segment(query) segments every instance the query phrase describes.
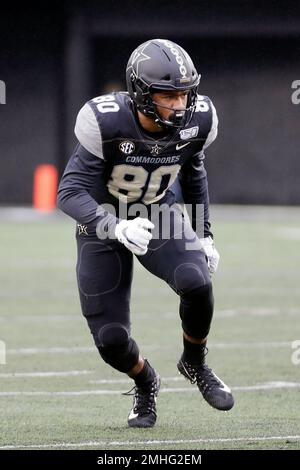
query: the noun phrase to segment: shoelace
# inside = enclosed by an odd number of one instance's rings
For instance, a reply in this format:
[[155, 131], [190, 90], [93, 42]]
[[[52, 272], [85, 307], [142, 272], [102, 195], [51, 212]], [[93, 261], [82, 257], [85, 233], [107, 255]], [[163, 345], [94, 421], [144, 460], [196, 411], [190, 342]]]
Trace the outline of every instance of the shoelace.
[[206, 389], [210, 390], [214, 385], [220, 386], [221, 384], [215, 376], [210, 368], [205, 364], [198, 366], [194, 366], [184, 362], [184, 366], [189, 376], [190, 380], [193, 385], [195, 382], [204, 393]]
[[134, 412], [144, 413], [148, 413], [152, 412], [156, 414], [155, 407], [155, 394], [157, 390], [156, 384], [151, 383], [151, 389], [143, 391], [140, 387], [135, 386], [127, 392], [121, 394], [127, 396], [134, 396], [135, 398]]

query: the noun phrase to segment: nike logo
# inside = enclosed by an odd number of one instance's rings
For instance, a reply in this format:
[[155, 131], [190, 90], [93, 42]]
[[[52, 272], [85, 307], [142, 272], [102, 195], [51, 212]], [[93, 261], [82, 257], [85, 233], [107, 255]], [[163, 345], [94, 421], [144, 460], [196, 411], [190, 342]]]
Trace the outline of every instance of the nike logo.
[[186, 142], [188, 143], [181, 144], [177, 144], [176, 146], [176, 150], [179, 150], [186, 146], [190, 144], [192, 142]]
[[222, 382], [222, 387], [220, 387], [222, 390], [230, 394], [231, 394], [231, 390], [227, 385]]
[[214, 374], [217, 379], [218, 379], [221, 384], [221, 387], [218, 387], [222, 390], [226, 392], [231, 394], [231, 390], [219, 377], [215, 374]]
[[138, 413], [134, 413], [133, 408], [130, 412], [129, 417], [128, 415], [128, 420], [131, 420], [136, 418], [137, 416], [138, 418]]

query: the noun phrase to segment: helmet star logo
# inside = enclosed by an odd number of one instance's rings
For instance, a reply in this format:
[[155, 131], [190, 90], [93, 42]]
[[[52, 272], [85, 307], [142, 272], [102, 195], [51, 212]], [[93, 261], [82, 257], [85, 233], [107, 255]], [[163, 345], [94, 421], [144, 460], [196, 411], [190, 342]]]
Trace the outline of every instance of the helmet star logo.
[[143, 47], [142, 49], [135, 51], [135, 53], [133, 57], [131, 62], [131, 66], [135, 64], [136, 62], [136, 74], [138, 75], [139, 64], [144, 61], [149, 60], [152, 58], [145, 53], [144, 52], [145, 48], [148, 46], [149, 42], [147, 42]]

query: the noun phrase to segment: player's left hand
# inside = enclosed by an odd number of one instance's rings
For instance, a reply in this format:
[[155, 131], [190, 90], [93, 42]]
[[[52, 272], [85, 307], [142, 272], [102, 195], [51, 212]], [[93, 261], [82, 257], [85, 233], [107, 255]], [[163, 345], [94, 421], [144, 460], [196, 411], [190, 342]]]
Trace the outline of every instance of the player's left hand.
[[212, 275], [217, 270], [220, 257], [219, 253], [215, 247], [213, 239], [209, 236], [210, 237], [201, 238], [200, 241], [202, 245], [202, 247], [207, 257], [207, 261], [209, 270]]

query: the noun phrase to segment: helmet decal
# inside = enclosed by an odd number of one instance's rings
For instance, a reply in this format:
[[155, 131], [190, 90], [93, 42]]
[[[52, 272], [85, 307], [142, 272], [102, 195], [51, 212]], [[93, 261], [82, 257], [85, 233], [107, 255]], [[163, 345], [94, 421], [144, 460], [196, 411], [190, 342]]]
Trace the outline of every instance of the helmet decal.
[[179, 66], [179, 70], [182, 75], [182, 79], [187, 79], [185, 80], [190, 81], [190, 79], [186, 76], [187, 72], [187, 70], [184, 64], [184, 62], [182, 56], [181, 56], [179, 51], [175, 46], [175, 44], [170, 42], [171, 41], [159, 39], [158, 41], [162, 43], [167, 47], [168, 47], [173, 55], [174, 55]]
[[148, 44], [147, 42], [141, 50], [135, 50], [131, 61], [131, 68], [134, 64], [136, 68], [136, 74], [138, 75], [139, 66], [140, 62], [152, 59], [148, 55], [144, 53], [144, 49], [148, 46], [149, 42]]

